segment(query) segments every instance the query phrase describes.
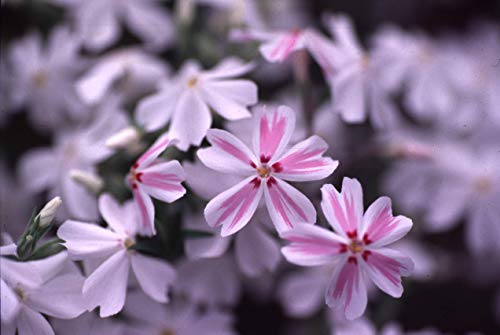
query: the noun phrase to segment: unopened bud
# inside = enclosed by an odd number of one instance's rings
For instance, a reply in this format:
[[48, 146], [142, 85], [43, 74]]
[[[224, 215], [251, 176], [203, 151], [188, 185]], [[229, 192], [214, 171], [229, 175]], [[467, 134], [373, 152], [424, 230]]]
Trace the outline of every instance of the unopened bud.
[[55, 197], [46, 204], [42, 209], [38, 215], [39, 219], [39, 228], [43, 228], [49, 225], [53, 220], [58, 209], [61, 205], [62, 201], [60, 197]]
[[99, 194], [103, 190], [104, 186], [104, 181], [98, 176], [94, 174], [86, 172], [81, 170], [74, 169], [70, 171], [70, 177], [76, 182], [83, 186], [89, 191], [95, 194]]
[[123, 129], [117, 133], [108, 138], [105, 144], [108, 148], [117, 149], [124, 149], [136, 146], [140, 139], [140, 135], [136, 128], [132, 127], [128, 127]]

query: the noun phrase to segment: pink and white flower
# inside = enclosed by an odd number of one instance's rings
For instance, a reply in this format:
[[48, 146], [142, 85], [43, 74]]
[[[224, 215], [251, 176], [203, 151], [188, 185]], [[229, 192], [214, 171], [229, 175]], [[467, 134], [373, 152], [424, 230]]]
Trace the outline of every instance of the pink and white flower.
[[161, 83], [158, 93], [148, 96], [139, 102], [136, 112], [136, 121], [148, 131], [153, 131], [162, 127], [171, 119], [169, 133], [171, 137], [178, 139], [176, 146], [181, 150], [187, 150], [190, 145], [199, 146], [212, 122], [212, 116], [210, 112], [210, 108], [223, 117], [229, 120], [236, 120], [251, 117], [247, 107], [257, 102], [257, 85], [251, 81], [233, 78], [249, 72], [253, 68], [253, 64], [245, 64], [234, 58], [227, 58], [210, 70], [202, 70], [199, 64], [193, 61], [186, 62], [174, 78]]
[[175, 271], [167, 262], [151, 257], [143, 255], [132, 249], [136, 242], [135, 236], [139, 229], [136, 207], [131, 200], [120, 206], [110, 195], [104, 194], [99, 199], [99, 211], [109, 226], [105, 228], [89, 223], [67, 220], [58, 230], [58, 236], [65, 241], [65, 245], [71, 257], [78, 260], [89, 259], [104, 260], [88, 277], [83, 285], [82, 292], [88, 303], [89, 312], [100, 305], [100, 316], [105, 317], [116, 314], [122, 310], [125, 302], [130, 268], [131, 268], [142, 290], [154, 300], [164, 303], [168, 302], [168, 286], [175, 280]]
[[322, 69], [330, 88], [333, 99], [332, 107], [335, 112], [339, 112], [343, 119], [349, 123], [360, 123], [366, 120], [368, 115], [375, 126], [380, 127], [394, 126], [398, 122], [397, 113], [389, 98], [387, 90], [378, 81], [379, 74], [370, 54], [363, 49], [356, 37], [351, 21], [345, 16], [338, 15], [327, 17], [327, 24], [335, 40], [332, 41], [313, 31], [308, 38], [308, 49]]
[[152, 236], [156, 234], [154, 223], [155, 211], [153, 202], [151, 197], [170, 203], [180, 198], [185, 194], [185, 190], [181, 183], [185, 178], [184, 170], [179, 162], [175, 160], [169, 161], [158, 159], [159, 155], [165, 150], [172, 141], [166, 133], [158, 138], [156, 142], [143, 154], [139, 157], [132, 167], [128, 176], [128, 182], [132, 190], [136, 206], [140, 216], [139, 220], [138, 233], [142, 235]]
[[367, 299], [366, 279], [370, 278], [382, 291], [394, 297], [401, 297], [403, 290], [400, 277], [409, 275], [413, 268], [413, 261], [401, 253], [386, 246], [402, 238], [412, 228], [412, 220], [403, 216], [392, 217], [391, 200], [386, 197], [380, 197], [363, 213], [363, 197], [360, 183], [355, 179], [344, 178], [341, 194], [330, 184], [322, 186], [322, 209], [334, 232], [318, 226], [310, 225], [298, 225], [293, 229], [283, 234], [283, 238], [292, 243], [283, 248], [282, 252], [287, 260], [298, 265], [313, 266], [334, 263], [335, 269], [325, 296], [328, 307], [341, 308], [347, 319], [355, 319], [362, 315], [366, 307]]
[[253, 29], [249, 29], [247, 30], [235, 30], [231, 32], [231, 39], [238, 41], [258, 41], [262, 43], [259, 48], [260, 53], [267, 61], [275, 63], [280, 63], [284, 61], [294, 52], [305, 48], [308, 30], [304, 29], [298, 29], [274, 31], [265, 31]]
[[213, 146], [198, 150], [198, 157], [208, 167], [224, 173], [237, 175], [244, 179], [234, 186], [218, 195], [209, 202], [205, 209], [205, 217], [209, 225], [213, 227], [222, 226], [221, 235], [227, 236], [235, 233], [244, 227], [253, 216], [262, 198], [264, 198], [270, 216], [277, 230], [281, 233], [291, 228], [298, 222], [313, 223], [316, 218], [316, 212], [310, 200], [303, 194], [285, 181], [306, 181], [323, 179], [331, 174], [339, 163], [321, 155], [327, 150], [327, 144], [317, 136], [312, 136], [286, 150], [295, 126], [295, 116], [293, 111], [284, 105], [272, 110], [262, 109], [255, 117], [253, 144], [253, 151], [232, 134], [224, 130], [212, 129], [208, 132], [208, 140]]

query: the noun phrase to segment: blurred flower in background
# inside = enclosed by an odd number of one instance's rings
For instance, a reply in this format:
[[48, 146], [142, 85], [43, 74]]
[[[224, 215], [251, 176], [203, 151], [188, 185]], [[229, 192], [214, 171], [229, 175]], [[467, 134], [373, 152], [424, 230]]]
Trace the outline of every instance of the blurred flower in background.
[[389, 335], [500, 334], [500, 4], [494, 0], [423, 1], [297, 0], [12, 0], [2, 2], [0, 85], [2, 140], [0, 146], [0, 226], [1, 332], [8, 335], [97, 334], [225, 335], [242, 334]]

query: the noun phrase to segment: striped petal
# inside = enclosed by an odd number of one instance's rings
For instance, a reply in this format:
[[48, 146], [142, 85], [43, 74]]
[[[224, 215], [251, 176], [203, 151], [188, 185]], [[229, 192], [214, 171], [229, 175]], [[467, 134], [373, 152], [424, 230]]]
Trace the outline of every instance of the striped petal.
[[358, 227], [360, 227], [363, 217], [363, 198], [361, 184], [355, 179], [343, 178], [342, 190], [340, 193], [330, 184], [326, 184], [321, 188], [322, 194], [322, 199], [321, 206], [328, 221], [335, 231], [341, 235], [351, 237], [356, 236]]
[[205, 209], [204, 214], [207, 221], [210, 226], [214, 227], [222, 225], [221, 236], [227, 236], [235, 233], [244, 227], [253, 216], [262, 197], [263, 187], [261, 180], [257, 177], [251, 176], [217, 196], [208, 203]]
[[314, 223], [316, 219], [316, 212], [310, 200], [298, 190], [287, 183], [277, 178], [271, 177], [266, 180], [265, 193], [264, 191], [267, 208], [270, 216], [277, 230], [280, 234], [294, 227], [295, 223]]
[[185, 174], [181, 164], [177, 161], [171, 161], [155, 164], [147, 167], [147, 168], [139, 170], [138, 173], [142, 173], [140, 176], [140, 180], [141, 188], [148, 194], [153, 197], [162, 201], [170, 203], [182, 197], [186, 191], [181, 183], [185, 178]]
[[143, 190], [140, 184], [133, 184], [133, 194], [135, 203], [139, 214], [139, 218], [138, 233], [142, 235], [148, 236], [152, 236], [156, 234], [154, 222], [155, 213], [155, 209], [152, 200], [148, 194]]
[[306, 266], [311, 266], [322, 265], [334, 261], [336, 256], [340, 254], [344, 249], [343, 248], [346, 244], [344, 238], [324, 228], [313, 225], [298, 224], [292, 229], [282, 234], [282, 238], [292, 243], [282, 249], [282, 253], [289, 262], [299, 265]]
[[318, 136], [314, 135], [292, 147], [287, 153], [276, 162], [272, 164], [274, 175], [285, 180], [294, 181], [307, 181], [323, 179], [331, 174], [335, 170], [338, 165], [338, 161], [335, 161], [328, 157], [322, 157], [323, 153], [327, 150], [328, 146], [326, 142]]

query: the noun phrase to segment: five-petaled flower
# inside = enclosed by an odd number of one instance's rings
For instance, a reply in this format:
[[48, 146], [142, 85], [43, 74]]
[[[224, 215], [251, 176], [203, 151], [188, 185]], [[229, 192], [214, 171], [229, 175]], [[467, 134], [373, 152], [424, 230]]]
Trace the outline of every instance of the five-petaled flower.
[[271, 218], [277, 230], [281, 233], [291, 228], [298, 222], [313, 223], [316, 218], [316, 212], [310, 200], [303, 194], [285, 181], [306, 181], [323, 179], [331, 174], [338, 165], [338, 162], [321, 155], [327, 150], [327, 144], [317, 136], [312, 136], [285, 151], [295, 126], [294, 111], [284, 105], [272, 110], [263, 109], [255, 114], [255, 124], [253, 140], [253, 152], [242, 142], [229, 132], [217, 129], [208, 130], [207, 139], [213, 146], [198, 150], [198, 156], [205, 165], [221, 172], [247, 177], [242, 181], [209, 201], [205, 209], [205, 217], [210, 227], [222, 226], [221, 235], [225, 236], [233, 234], [243, 228], [253, 216], [263, 195]]
[[100, 305], [100, 317], [107, 317], [121, 311], [125, 303], [130, 267], [133, 272], [139, 285], [148, 296], [156, 301], [164, 303], [168, 301], [168, 287], [175, 279], [175, 271], [167, 262], [141, 254], [132, 248], [136, 243], [136, 234], [139, 229], [136, 208], [131, 200], [120, 206], [109, 194], [104, 194], [99, 199], [99, 210], [110, 228], [105, 228], [89, 223], [67, 220], [58, 230], [57, 235], [65, 241], [64, 244], [72, 258], [84, 260], [95, 259], [103, 262], [88, 276], [83, 285], [82, 293], [88, 304], [87, 308], [90, 311]]
[[365, 281], [368, 276], [381, 290], [394, 297], [401, 297], [403, 290], [400, 276], [408, 276], [413, 268], [413, 261], [399, 252], [385, 247], [406, 235], [413, 225], [409, 218], [402, 216], [393, 217], [389, 197], [380, 197], [363, 213], [363, 197], [360, 183], [354, 179], [344, 178], [341, 194], [330, 184], [322, 186], [322, 209], [329, 223], [335, 232], [313, 225], [298, 225], [294, 229], [284, 233], [282, 237], [292, 243], [281, 250], [289, 262], [304, 266], [312, 266], [332, 263], [336, 266], [325, 296], [327, 305], [331, 307], [342, 308], [347, 319], [354, 319], [362, 315], [367, 305], [367, 293]]
[[180, 198], [185, 194], [185, 190], [181, 183], [185, 178], [185, 174], [181, 165], [177, 160], [169, 161], [165, 161], [157, 159], [158, 157], [167, 147], [172, 142], [166, 134], [159, 137], [157, 141], [142, 155], [138, 159], [133, 165], [128, 176], [128, 181], [132, 190], [134, 198], [140, 217], [140, 224], [138, 228], [138, 234], [149, 236], [156, 235], [154, 223], [155, 210], [151, 197], [170, 203]]

